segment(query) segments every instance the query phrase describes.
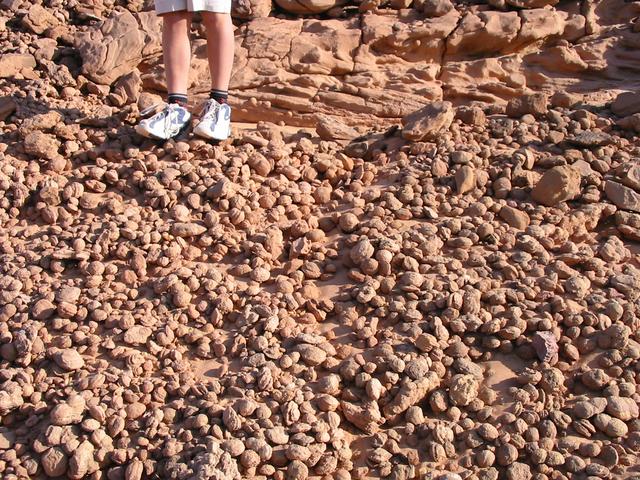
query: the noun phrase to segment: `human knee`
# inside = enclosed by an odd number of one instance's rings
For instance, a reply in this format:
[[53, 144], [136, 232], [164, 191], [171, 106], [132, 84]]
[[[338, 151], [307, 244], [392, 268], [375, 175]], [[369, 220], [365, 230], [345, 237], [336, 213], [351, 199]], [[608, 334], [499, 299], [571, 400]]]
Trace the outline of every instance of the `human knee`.
[[230, 13], [206, 12], [202, 12], [202, 20], [206, 28], [218, 28], [222, 27], [226, 25], [230, 22]]
[[185, 11], [175, 11], [177, 12], [172, 12], [161, 15], [165, 27], [170, 27], [177, 26], [190, 21], [192, 16], [191, 12]]

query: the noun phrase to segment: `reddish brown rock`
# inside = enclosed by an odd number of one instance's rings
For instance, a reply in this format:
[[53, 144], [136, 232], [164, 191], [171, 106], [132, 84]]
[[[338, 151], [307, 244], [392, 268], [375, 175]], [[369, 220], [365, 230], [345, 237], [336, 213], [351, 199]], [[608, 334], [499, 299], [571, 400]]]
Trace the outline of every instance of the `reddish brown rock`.
[[580, 189], [581, 177], [578, 171], [570, 166], [564, 165], [555, 167], [547, 170], [531, 192], [533, 199], [538, 203], [549, 206], [553, 206], [561, 202], [571, 200], [577, 197], [580, 193]]

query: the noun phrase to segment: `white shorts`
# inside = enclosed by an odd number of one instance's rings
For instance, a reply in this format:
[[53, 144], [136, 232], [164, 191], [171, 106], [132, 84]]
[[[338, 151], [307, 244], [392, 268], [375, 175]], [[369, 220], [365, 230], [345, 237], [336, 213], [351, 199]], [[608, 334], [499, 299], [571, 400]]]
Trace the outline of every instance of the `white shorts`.
[[198, 11], [206, 11], [220, 13], [230, 13], [231, 9], [231, 0], [155, 0], [155, 10], [158, 15], [172, 12], [183, 11], [197, 12]]

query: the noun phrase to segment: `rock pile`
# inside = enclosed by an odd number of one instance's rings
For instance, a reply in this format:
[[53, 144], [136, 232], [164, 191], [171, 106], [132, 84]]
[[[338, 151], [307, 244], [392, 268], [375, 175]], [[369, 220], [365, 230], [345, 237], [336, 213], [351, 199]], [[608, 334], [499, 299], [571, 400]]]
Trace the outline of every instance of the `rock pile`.
[[[15, 76], [1, 79], [0, 163], [0, 475], [6, 479], [60, 477], [126, 479], [276, 478], [511, 479], [636, 478], [640, 437], [638, 393], [640, 266], [636, 242], [640, 237], [640, 176], [635, 117], [640, 110], [633, 94], [625, 93], [609, 105], [577, 101], [567, 92], [521, 97], [503, 108], [455, 105], [447, 100], [425, 106], [426, 89], [389, 115], [398, 122], [369, 129], [319, 116], [318, 134], [263, 120], [253, 130], [236, 130], [235, 141], [213, 146], [188, 135], [159, 146], [132, 133], [140, 105], [154, 102], [154, 94], [142, 89], [149, 77], [130, 72], [134, 57], [109, 57], [123, 45], [145, 45], [144, 61], [151, 70], [156, 46], [147, 39], [148, 2], [129, 2], [126, 10], [109, 1], [32, 3], [15, 0], [2, 2], [6, 44], [16, 46], [1, 61], [14, 66]], [[497, 12], [488, 8], [464, 13], [447, 37], [446, 55], [454, 57], [476, 48], [465, 36], [482, 31], [484, 49], [505, 53], [494, 28], [508, 29], [512, 44], [541, 33], [527, 28], [535, 10]], [[269, 37], [269, 22], [299, 23], [301, 43], [313, 38], [321, 61], [328, 50], [320, 38], [346, 19], [296, 20], [271, 17], [248, 21], [241, 29], [263, 27], [263, 52], [282, 61], [281, 53], [303, 48], [285, 35]], [[421, 40], [435, 24], [458, 16], [459, 3], [391, 2], [399, 12], [363, 14], [362, 42], [372, 36], [370, 23], [403, 18], [387, 35], [403, 37], [418, 11], [429, 17]], [[313, 88], [299, 78], [346, 78], [353, 58], [344, 56], [324, 73], [305, 71], [284, 80], [297, 89]], [[437, 51], [443, 45], [408, 41], [393, 45], [396, 56]], [[564, 19], [571, 28], [593, 28], [589, 1], [580, 12]], [[121, 66], [124, 77], [82, 59], [90, 51]], [[380, 85], [350, 92], [369, 99], [394, 97]], [[517, 2], [501, 6], [542, 8], [546, 2]], [[358, 12], [376, 11], [383, 4], [361, 2]], [[85, 47], [76, 46], [73, 31], [87, 33]], [[255, 1], [242, 6], [249, 13], [265, 7]], [[243, 48], [252, 49], [257, 37], [245, 36]], [[116, 14], [123, 22], [97, 21]], [[351, 5], [331, 5], [345, 14]], [[392, 44], [374, 42], [382, 51]]]

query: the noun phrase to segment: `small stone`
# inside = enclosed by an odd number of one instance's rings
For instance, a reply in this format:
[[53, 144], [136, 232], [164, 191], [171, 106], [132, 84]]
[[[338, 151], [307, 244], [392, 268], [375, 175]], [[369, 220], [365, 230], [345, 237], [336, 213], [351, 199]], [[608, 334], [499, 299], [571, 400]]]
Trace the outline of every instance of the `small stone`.
[[171, 230], [172, 234], [178, 237], [187, 238], [200, 235], [207, 231], [207, 229], [205, 226], [193, 223], [176, 222], [172, 226]]
[[354, 231], [359, 223], [358, 218], [352, 213], [347, 212], [340, 216], [339, 223], [340, 229], [344, 232], [349, 233]]
[[510, 226], [519, 230], [523, 230], [527, 228], [530, 223], [530, 219], [529, 215], [525, 212], [516, 208], [508, 206], [503, 206], [499, 213], [500, 217], [507, 222]]
[[547, 95], [540, 93], [536, 93], [532, 94], [526, 94], [512, 99], [507, 103], [506, 114], [510, 117], [515, 118], [519, 118], [527, 114], [530, 114], [539, 117], [545, 115], [548, 110], [548, 99]]
[[532, 477], [530, 466], [526, 464], [517, 462], [515, 462], [507, 468], [506, 476], [507, 480], [530, 480]]
[[50, 159], [58, 155], [58, 151], [60, 147], [59, 141], [51, 135], [40, 131], [35, 131], [27, 135], [24, 140], [24, 148], [26, 153], [42, 159]]
[[69, 462], [68, 475], [70, 479], [81, 479], [86, 475], [94, 463], [94, 447], [91, 442], [85, 440], [78, 446]]
[[619, 208], [636, 212], [640, 212], [640, 193], [620, 183], [608, 179], [605, 184], [605, 191], [607, 198]]
[[46, 299], [41, 299], [36, 302], [32, 308], [31, 313], [35, 319], [41, 320], [45, 320], [50, 317], [55, 313], [56, 309], [55, 305], [50, 301]]
[[137, 325], [127, 330], [124, 334], [124, 340], [126, 344], [133, 345], [144, 345], [151, 334], [152, 334], [152, 330], [148, 327]]
[[56, 352], [53, 357], [54, 360], [57, 365], [65, 370], [70, 371], [78, 370], [82, 368], [85, 364], [84, 360], [80, 354], [74, 349], [64, 349]]
[[52, 410], [50, 414], [50, 420], [53, 425], [67, 425], [81, 423], [86, 406], [84, 398], [80, 395], [74, 394], [69, 397], [67, 401], [56, 405]]
[[613, 143], [613, 137], [605, 132], [586, 131], [567, 139], [570, 144], [583, 148], [595, 148], [607, 145]]
[[456, 187], [457, 193], [461, 195], [471, 191], [475, 188], [476, 181], [476, 177], [475, 172], [471, 167], [467, 165], [463, 165], [460, 169], [457, 170], [455, 175]]
[[555, 336], [550, 331], [539, 331], [534, 334], [532, 342], [533, 346], [540, 361], [553, 363], [557, 362], [559, 349]]
[[327, 357], [327, 353], [323, 350], [315, 345], [307, 344], [300, 344], [295, 347], [294, 351], [299, 353], [302, 360], [307, 364], [311, 366], [316, 366], [321, 364], [325, 361]]
[[478, 396], [479, 386], [478, 380], [474, 376], [470, 375], [458, 374], [453, 377], [449, 389], [449, 396], [453, 404], [457, 406], [465, 406], [470, 404]]
[[68, 465], [68, 459], [62, 448], [56, 447], [52, 447], [45, 451], [40, 458], [40, 462], [46, 475], [49, 477], [58, 477], [63, 475], [66, 473]]
[[613, 417], [626, 422], [639, 417], [639, 408], [637, 402], [631, 398], [625, 397], [608, 397], [607, 402], [606, 413]]
[[267, 269], [263, 267], [259, 267], [254, 269], [250, 272], [250, 278], [255, 281], [261, 283], [265, 282], [269, 280], [271, 275], [268, 269]]
[[133, 459], [126, 468], [125, 473], [125, 480], [141, 480], [144, 472], [144, 466], [143, 462], [138, 459]]

